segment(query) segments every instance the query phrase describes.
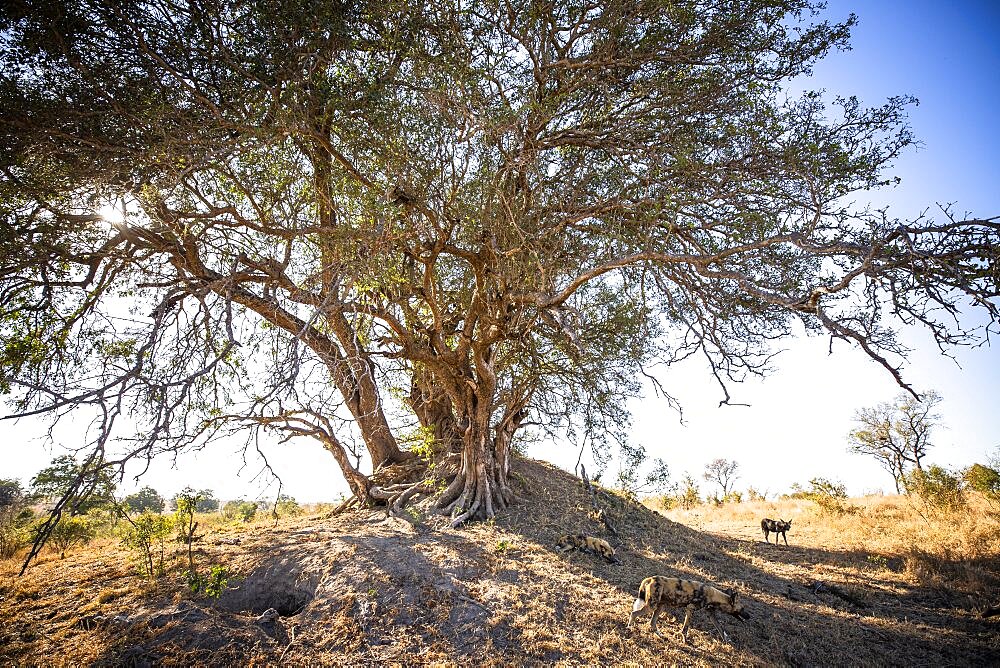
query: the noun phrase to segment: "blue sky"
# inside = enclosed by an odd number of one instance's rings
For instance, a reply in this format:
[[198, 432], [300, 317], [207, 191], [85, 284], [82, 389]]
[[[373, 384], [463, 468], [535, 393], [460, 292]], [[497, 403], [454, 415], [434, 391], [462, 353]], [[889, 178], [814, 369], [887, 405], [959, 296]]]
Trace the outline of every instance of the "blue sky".
[[[877, 105], [890, 95], [912, 94], [921, 101], [911, 112], [911, 123], [923, 146], [900, 157], [895, 172], [904, 179], [900, 187], [872, 195], [875, 204], [889, 204], [896, 215], [909, 219], [938, 203], [955, 202], [957, 210], [983, 216], [1000, 215], [1000, 126], [1000, 3], [872, 2], [831, 2], [825, 15], [841, 19], [854, 10], [861, 20], [854, 32], [851, 51], [831, 54], [802, 86], [825, 89], [831, 94], [856, 95], [866, 104]], [[661, 380], [684, 404], [686, 425], [654, 395], [632, 404], [635, 414], [634, 440], [668, 462], [677, 477], [686, 470], [698, 476], [707, 462], [719, 456], [741, 463], [740, 489], [749, 485], [776, 494], [818, 475], [844, 481], [852, 493], [891, 488], [891, 479], [874, 462], [846, 452], [846, 439], [855, 409], [890, 399], [899, 392], [892, 379], [859, 351], [838, 342], [831, 357], [825, 337], [788, 341], [771, 377], [732, 388], [733, 400], [751, 403], [751, 407], [718, 407], [720, 392], [706, 369], [694, 362], [660, 373]], [[1000, 347], [957, 351], [957, 364], [937, 354], [932, 342], [922, 332], [906, 332], [913, 352], [904, 375], [918, 389], [936, 388], [945, 398], [941, 408], [943, 426], [928, 460], [955, 468], [983, 460], [1000, 445]], [[214, 489], [223, 499], [277, 492], [266, 475], [254, 480], [262, 462], [250, 454], [244, 470], [241, 443], [233, 443], [179, 459], [155, 462], [139, 485], [149, 484], [168, 495], [187, 485]], [[347, 488], [332, 458], [316, 444], [302, 438], [283, 445], [264, 443], [261, 448], [283, 479], [286, 491], [301, 500], [331, 500]], [[42, 450], [32, 439], [40, 433], [37, 424], [4, 425], [2, 477], [28, 479], [57, 453]], [[564, 448], [538, 446], [528, 454], [571, 468], [577, 452]], [[73, 437], [71, 426], [58, 436]], [[127, 479], [125, 490], [137, 487]]]
[[[831, 95], [857, 95], [864, 104], [875, 105], [894, 95], [911, 94], [920, 100], [909, 116], [921, 147], [903, 154], [894, 172], [904, 180], [898, 187], [871, 195], [875, 205], [889, 205], [896, 216], [911, 219], [929, 207], [954, 202], [956, 211], [981, 216], [1000, 216], [1000, 3], [963, 3], [876, 1], [862, 2], [830, 2], [824, 15], [835, 21], [855, 12], [860, 20], [853, 33], [851, 51], [832, 54], [817, 66], [812, 77], [799, 83], [805, 89], [824, 89]], [[777, 373], [762, 382], [752, 381], [734, 389], [734, 400], [750, 403], [752, 407], [716, 407], [721, 395], [704, 367], [673, 369], [660, 377], [685, 405], [685, 426], [652, 398], [635, 404], [635, 435], [652, 456], [663, 457], [676, 472], [701, 473], [706, 462], [718, 456], [737, 460], [743, 469], [738, 488], [749, 485], [775, 493], [819, 475], [842, 480], [851, 493], [892, 488], [891, 479], [875, 462], [845, 452], [855, 409], [892, 399], [899, 391], [891, 377], [857, 350], [837, 341], [830, 357], [825, 337], [787, 341], [788, 351], [776, 360]], [[1000, 347], [956, 351], [957, 364], [938, 354], [933, 342], [923, 331], [907, 331], [905, 339], [914, 350], [905, 369], [905, 379], [919, 390], [936, 389], [943, 395], [942, 424], [927, 460], [957, 468], [984, 460], [1000, 446]]]

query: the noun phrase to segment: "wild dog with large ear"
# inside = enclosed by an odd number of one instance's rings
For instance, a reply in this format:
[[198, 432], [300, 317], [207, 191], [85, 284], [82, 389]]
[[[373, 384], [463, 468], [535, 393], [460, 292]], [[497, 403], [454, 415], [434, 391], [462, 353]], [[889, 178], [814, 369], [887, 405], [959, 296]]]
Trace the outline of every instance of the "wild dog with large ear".
[[719, 623], [716, 613], [720, 610], [741, 620], [749, 617], [736, 592], [730, 594], [710, 585], [696, 581], [660, 576], [653, 576], [642, 580], [628, 623], [629, 628], [636, 618], [647, 608], [652, 607], [651, 631], [658, 636], [663, 637], [657, 628], [658, 617], [664, 606], [686, 606], [686, 612], [681, 631], [682, 640], [687, 643], [691, 620], [694, 611], [703, 608], [707, 609], [716, 628], [724, 638], [728, 640], [728, 635]]

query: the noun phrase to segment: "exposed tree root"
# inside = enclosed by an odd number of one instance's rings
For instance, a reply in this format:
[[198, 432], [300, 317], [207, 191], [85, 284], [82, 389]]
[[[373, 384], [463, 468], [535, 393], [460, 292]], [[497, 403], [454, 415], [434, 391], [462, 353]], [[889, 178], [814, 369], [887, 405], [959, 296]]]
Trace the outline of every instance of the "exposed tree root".
[[421, 480], [395, 495], [388, 503], [389, 510], [396, 513], [401, 513], [408, 501], [416, 495], [430, 492], [433, 488], [431, 480]]
[[437, 502], [437, 507], [450, 514], [452, 518], [451, 526], [455, 528], [472, 519], [492, 519], [498, 512], [507, 508], [517, 498], [508, 486], [496, 481], [492, 481], [486, 474], [485, 467], [480, 464], [476, 469], [476, 475], [472, 476], [459, 472]]
[[[413, 460], [380, 468], [370, 478], [366, 498], [360, 501], [356, 494], [334, 509], [329, 516], [333, 516], [347, 510], [373, 505], [385, 508], [387, 514], [407, 519], [403, 511], [415, 498], [432, 493], [437, 487], [444, 472], [453, 468], [454, 474], [445, 490], [436, 499], [434, 506], [440, 513], [451, 515], [451, 527], [457, 527], [472, 519], [490, 519], [518, 499], [504, 476], [491, 476], [481, 459], [470, 468], [459, 465], [457, 453], [445, 453], [434, 468], [435, 474], [428, 477], [426, 462]], [[496, 464], [490, 467], [496, 473]]]

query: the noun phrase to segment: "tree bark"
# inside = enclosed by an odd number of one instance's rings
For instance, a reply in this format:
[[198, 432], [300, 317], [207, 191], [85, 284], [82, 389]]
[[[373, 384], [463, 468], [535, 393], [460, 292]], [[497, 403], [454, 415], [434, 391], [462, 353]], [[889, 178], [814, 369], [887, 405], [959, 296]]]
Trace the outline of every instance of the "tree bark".
[[334, 310], [326, 314], [326, 318], [338, 340], [346, 352], [345, 360], [350, 370], [354, 386], [353, 391], [344, 395], [348, 406], [355, 418], [372, 459], [373, 470], [386, 463], [399, 463], [412, 458], [412, 453], [401, 451], [390, 429], [381, 404], [379, 390], [371, 371], [371, 364], [367, 353], [358, 339], [354, 329], [342, 312]]
[[412, 376], [409, 404], [423, 427], [432, 429], [435, 442], [442, 444], [442, 451], [459, 452], [462, 447], [463, 437], [454, 416], [453, 403], [447, 393], [435, 386], [433, 375], [430, 371], [415, 368]]
[[471, 519], [488, 519], [494, 517], [498, 511], [505, 509], [515, 498], [509, 484], [509, 451], [506, 447], [498, 450], [489, 436], [489, 425], [478, 421], [467, 428], [463, 437], [461, 466], [458, 473], [438, 501], [438, 507], [450, 510], [453, 518], [452, 526], [457, 526]]
[[355, 498], [361, 503], [366, 505], [370, 503], [370, 498], [371, 481], [353, 465], [343, 445], [330, 433], [322, 438], [324, 446], [334, 457], [341, 469]]

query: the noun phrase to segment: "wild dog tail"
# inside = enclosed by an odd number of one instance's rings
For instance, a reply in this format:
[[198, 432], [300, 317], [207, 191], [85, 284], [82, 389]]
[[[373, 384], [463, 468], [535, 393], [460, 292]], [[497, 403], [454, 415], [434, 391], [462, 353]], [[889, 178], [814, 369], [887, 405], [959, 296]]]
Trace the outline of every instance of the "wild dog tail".
[[636, 598], [633, 605], [633, 612], [637, 612], [641, 610], [645, 607], [645, 601], [642, 599], [642, 595], [640, 591], [640, 597]]

